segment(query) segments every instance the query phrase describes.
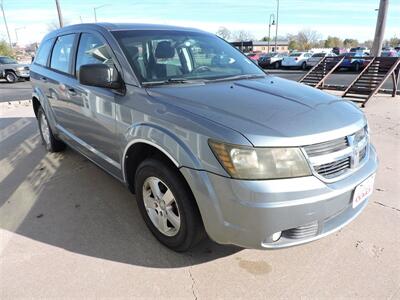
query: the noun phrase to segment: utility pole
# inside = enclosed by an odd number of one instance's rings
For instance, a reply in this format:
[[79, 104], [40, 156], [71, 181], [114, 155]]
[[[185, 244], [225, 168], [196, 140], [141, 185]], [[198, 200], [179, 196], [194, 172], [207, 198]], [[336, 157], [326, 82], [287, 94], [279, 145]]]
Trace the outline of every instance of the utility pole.
[[12, 48], [12, 44], [10, 35], [7, 23], [5, 14], [4, 9], [3, 0], [0, 0], [1, 1], [0, 4], [3, 16], [4, 22], [6, 29], [9, 42], [10, 47]]
[[272, 14], [270, 15], [269, 24], [268, 39], [268, 49], [267, 51], [269, 54], [270, 50], [270, 36], [271, 26], [274, 25], [275, 25], [275, 19], [274, 21], [275, 17], [274, 14]]
[[61, 9], [59, 2], [59, 0], [55, 0], [58, 14], [59, 24], [60, 28], [64, 27], [63, 26], [63, 21]]
[[279, 12], [279, 0], [277, 0], [277, 6], [276, 21], [276, 26], [275, 41], [275, 51], [273, 52], [277, 52], [277, 44], [278, 28]]
[[389, 0], [380, 0], [380, 4], [379, 8], [377, 21], [373, 45], [371, 51], [371, 55], [374, 56], [380, 56], [382, 48], [385, 29], [387, 16], [388, 8], [389, 4]]

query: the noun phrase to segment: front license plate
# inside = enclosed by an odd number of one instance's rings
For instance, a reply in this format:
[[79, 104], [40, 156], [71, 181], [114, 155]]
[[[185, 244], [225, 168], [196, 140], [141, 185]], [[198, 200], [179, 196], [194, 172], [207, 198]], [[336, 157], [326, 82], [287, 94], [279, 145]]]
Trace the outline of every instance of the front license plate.
[[373, 191], [374, 181], [375, 178], [375, 174], [374, 174], [368, 178], [356, 187], [355, 191], [353, 196], [352, 207], [355, 208], [371, 195]]

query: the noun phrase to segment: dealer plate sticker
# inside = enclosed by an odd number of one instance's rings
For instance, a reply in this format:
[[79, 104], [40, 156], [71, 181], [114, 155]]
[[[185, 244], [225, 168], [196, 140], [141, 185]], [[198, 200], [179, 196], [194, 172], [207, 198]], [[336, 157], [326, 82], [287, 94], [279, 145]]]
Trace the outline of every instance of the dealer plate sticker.
[[353, 196], [352, 207], [355, 208], [364, 201], [372, 194], [373, 190], [375, 175], [374, 173], [373, 175], [368, 178], [356, 187], [355, 191]]

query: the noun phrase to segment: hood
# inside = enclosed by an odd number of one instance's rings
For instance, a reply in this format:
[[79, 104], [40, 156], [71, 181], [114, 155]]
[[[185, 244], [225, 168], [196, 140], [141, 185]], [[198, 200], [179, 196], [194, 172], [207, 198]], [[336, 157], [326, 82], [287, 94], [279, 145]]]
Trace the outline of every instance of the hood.
[[219, 82], [194, 85], [168, 85], [148, 88], [149, 95], [162, 101], [166, 101], [239, 132], [243, 135], [255, 146], [301, 146], [325, 141], [345, 136], [354, 132], [365, 125], [366, 121], [363, 113], [352, 103], [321, 91], [295, 82], [272, 76], [267, 76], [266, 78], [247, 80], [239, 80], [232, 82]]

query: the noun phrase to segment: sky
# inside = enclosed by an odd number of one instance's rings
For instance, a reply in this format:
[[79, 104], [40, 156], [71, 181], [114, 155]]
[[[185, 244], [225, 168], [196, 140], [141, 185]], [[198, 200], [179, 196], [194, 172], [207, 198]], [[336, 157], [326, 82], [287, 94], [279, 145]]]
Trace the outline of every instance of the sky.
[[[222, 25], [232, 31], [241, 30], [249, 31], [252, 35], [259, 39], [268, 35], [268, 25], [270, 14], [276, 13], [277, 0], [255, 0], [251, 1], [239, 0], [143, 0], [139, 1], [119, 0], [59, 0], [61, 5], [64, 19], [66, 23], [86, 23], [94, 21], [93, 7], [105, 5], [97, 10], [98, 22], [127, 22], [168, 24], [198, 28], [215, 33]], [[343, 38], [355, 38], [361, 41], [373, 39], [375, 28], [377, 13], [375, 9], [379, 7], [379, 0], [280, 0], [278, 36], [284, 36], [294, 34], [303, 29], [317, 30], [323, 39], [329, 35]], [[25, 44], [33, 42], [39, 42], [42, 38], [57, 21], [57, 12], [54, 0], [3, 0], [4, 8], [12, 41], [16, 41], [16, 28], [19, 44]], [[390, 0], [385, 39], [395, 36], [400, 37], [400, 0]], [[7, 39], [5, 26], [0, 14], [0, 39]]]

